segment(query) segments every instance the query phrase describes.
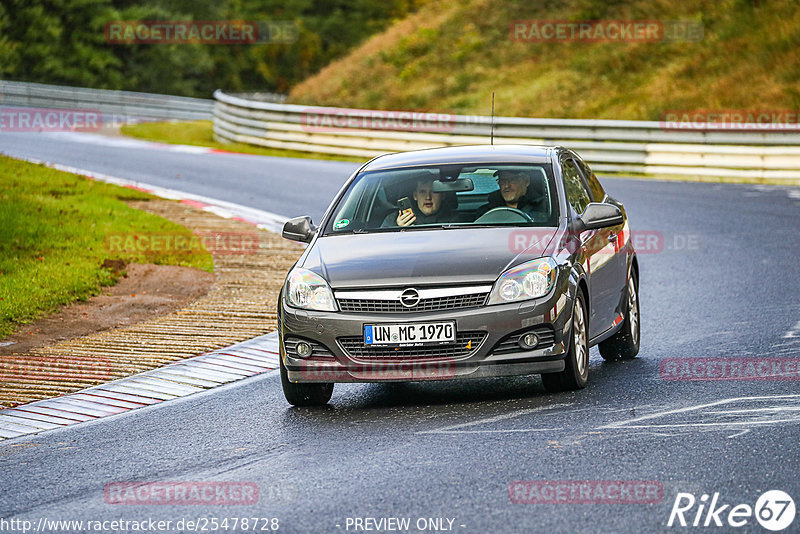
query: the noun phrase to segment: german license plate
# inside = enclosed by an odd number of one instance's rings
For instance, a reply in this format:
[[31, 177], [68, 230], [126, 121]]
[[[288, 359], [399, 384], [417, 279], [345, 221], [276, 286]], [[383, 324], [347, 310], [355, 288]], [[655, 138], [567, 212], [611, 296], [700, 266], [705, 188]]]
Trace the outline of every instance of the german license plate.
[[396, 346], [423, 345], [433, 345], [451, 343], [455, 341], [455, 322], [400, 324], [384, 324], [364, 325], [364, 344], [373, 346], [386, 345]]

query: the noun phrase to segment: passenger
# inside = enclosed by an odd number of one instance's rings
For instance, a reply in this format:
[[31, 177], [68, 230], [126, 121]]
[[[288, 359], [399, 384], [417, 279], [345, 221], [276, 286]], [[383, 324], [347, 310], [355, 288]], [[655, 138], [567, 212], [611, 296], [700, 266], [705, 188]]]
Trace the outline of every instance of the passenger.
[[495, 172], [500, 193], [500, 198], [492, 199], [486, 204], [480, 207], [476, 213], [476, 219], [494, 208], [503, 207], [514, 208], [522, 211], [533, 218], [537, 210], [537, 206], [531, 202], [526, 195], [531, 182], [531, 178], [527, 172], [515, 170], [500, 170]]
[[457, 214], [449, 207], [444, 206], [445, 194], [433, 191], [433, 180], [423, 180], [416, 181], [416, 186], [412, 195], [414, 202], [411, 210], [400, 210], [396, 216], [394, 212], [388, 214], [383, 222], [381, 227], [401, 226], [405, 227], [415, 224], [431, 224], [453, 222], [458, 222]]

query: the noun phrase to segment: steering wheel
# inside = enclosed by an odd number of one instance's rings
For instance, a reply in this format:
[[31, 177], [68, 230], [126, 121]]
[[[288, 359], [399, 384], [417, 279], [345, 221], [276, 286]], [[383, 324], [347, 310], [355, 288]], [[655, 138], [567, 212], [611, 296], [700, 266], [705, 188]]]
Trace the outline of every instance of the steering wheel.
[[526, 213], [518, 209], [504, 206], [491, 209], [474, 221], [474, 223], [502, 223], [525, 222], [534, 222], [532, 218]]

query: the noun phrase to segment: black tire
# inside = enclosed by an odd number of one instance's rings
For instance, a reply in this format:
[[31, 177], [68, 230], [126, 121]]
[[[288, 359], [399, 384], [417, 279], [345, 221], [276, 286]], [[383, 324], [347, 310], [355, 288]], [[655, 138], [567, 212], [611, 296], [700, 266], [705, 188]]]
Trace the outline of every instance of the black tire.
[[584, 388], [588, 384], [589, 364], [588, 325], [585, 302], [582, 292], [579, 290], [576, 297], [572, 317], [572, 325], [570, 329], [568, 350], [565, 359], [565, 368], [562, 372], [541, 374], [541, 379], [548, 392], [558, 392], [576, 390]]
[[281, 358], [280, 365], [280, 371], [282, 387], [286, 400], [291, 404], [295, 406], [321, 406], [327, 404], [331, 399], [334, 387], [334, 383], [293, 383], [288, 380], [286, 368]]
[[599, 350], [602, 357], [607, 361], [631, 360], [637, 356], [640, 346], [640, 329], [641, 325], [638, 284], [635, 273], [631, 271], [626, 290], [626, 309], [623, 324], [618, 332], [611, 337], [599, 343]]

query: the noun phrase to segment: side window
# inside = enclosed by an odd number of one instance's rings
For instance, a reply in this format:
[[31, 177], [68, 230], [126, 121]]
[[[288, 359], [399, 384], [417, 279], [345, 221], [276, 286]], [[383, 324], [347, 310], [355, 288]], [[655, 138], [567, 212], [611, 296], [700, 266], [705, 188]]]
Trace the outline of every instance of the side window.
[[586, 207], [591, 201], [591, 196], [573, 160], [571, 159], [564, 159], [562, 165], [563, 176], [568, 202], [578, 214], [582, 214]]
[[605, 199], [606, 194], [595, 174], [591, 170], [587, 164], [578, 158], [576, 161], [588, 184], [593, 197], [593, 201], [597, 202], [601, 202]]

